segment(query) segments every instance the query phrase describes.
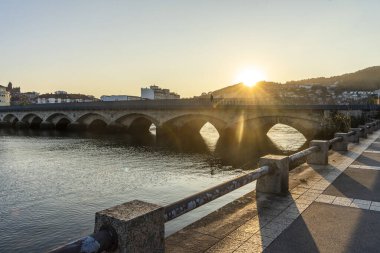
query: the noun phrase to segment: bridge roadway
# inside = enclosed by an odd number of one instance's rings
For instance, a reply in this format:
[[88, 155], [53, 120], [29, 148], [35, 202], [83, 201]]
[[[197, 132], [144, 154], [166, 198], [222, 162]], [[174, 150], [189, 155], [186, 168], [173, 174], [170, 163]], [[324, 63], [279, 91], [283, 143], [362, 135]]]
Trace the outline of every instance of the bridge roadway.
[[286, 197], [275, 197], [252, 192], [176, 233], [166, 239], [166, 252], [205, 252], [210, 253], [221, 252], [226, 253], [273, 252], [379, 252], [380, 244], [379, 238], [380, 232], [380, 129], [365, 139], [361, 139], [360, 144], [350, 144], [347, 152], [331, 152], [329, 158], [329, 164], [325, 166], [312, 166], [304, 164], [291, 171], [290, 180], [290, 194]]

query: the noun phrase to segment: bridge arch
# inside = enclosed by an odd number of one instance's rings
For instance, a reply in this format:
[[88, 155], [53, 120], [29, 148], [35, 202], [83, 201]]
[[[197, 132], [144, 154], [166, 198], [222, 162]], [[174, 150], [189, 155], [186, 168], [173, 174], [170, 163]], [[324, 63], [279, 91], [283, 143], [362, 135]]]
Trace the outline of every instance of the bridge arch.
[[87, 129], [94, 130], [103, 130], [108, 124], [109, 123], [107, 119], [103, 116], [97, 113], [88, 113], [83, 115], [76, 120], [77, 123], [85, 125]]
[[118, 124], [120, 124], [127, 129], [128, 132], [133, 133], [148, 133], [150, 128], [152, 124], [156, 126], [157, 128], [159, 125], [159, 121], [149, 115], [136, 113], [131, 113], [133, 114], [127, 114], [119, 117], [114, 121]]
[[203, 114], [185, 114], [187, 115], [182, 115], [171, 119], [163, 123], [163, 125], [174, 130], [179, 131], [191, 131], [192, 133], [197, 132], [199, 133], [200, 130], [207, 122], [214, 126], [217, 131], [218, 131], [219, 135], [222, 135], [227, 125], [227, 123], [223, 120], [217, 117]]
[[41, 117], [36, 114], [32, 113], [31, 113], [24, 115], [20, 121], [26, 124], [31, 128], [38, 128], [43, 120]]
[[73, 122], [73, 120], [67, 115], [63, 113], [55, 113], [48, 116], [45, 121], [54, 125], [55, 128], [60, 130], [65, 129], [66, 129], [69, 124]]
[[205, 141], [204, 136], [201, 135], [200, 131], [205, 124], [208, 123], [212, 125], [218, 133], [219, 137], [216, 137], [216, 141], [221, 138], [222, 135], [224, 135], [227, 124], [225, 121], [215, 116], [206, 114], [201, 114], [191, 113], [177, 116], [166, 121], [161, 124], [159, 129], [157, 133], [160, 138], [164, 143], [168, 143], [182, 150], [187, 151], [198, 151], [205, 152], [213, 151], [216, 149], [211, 150], [209, 145]]
[[283, 124], [291, 127], [295, 129], [301, 133], [307, 140], [311, 140], [313, 138], [318, 134], [321, 129], [321, 122], [312, 119], [306, 118], [296, 117], [286, 116], [288, 117], [282, 116], [278, 116], [274, 117], [264, 117], [260, 118], [262, 130], [266, 135], [268, 132], [274, 125], [279, 124]]
[[107, 125], [108, 121], [104, 116], [103, 116], [97, 113], [87, 113], [79, 117], [76, 121], [78, 123], [84, 124], [88, 126], [89, 125], [94, 121], [96, 120], [100, 120], [106, 123]]
[[15, 114], [9, 113], [11, 114], [7, 114], [3, 117], [3, 121], [10, 124], [10, 125], [14, 126], [19, 120], [19, 119]]

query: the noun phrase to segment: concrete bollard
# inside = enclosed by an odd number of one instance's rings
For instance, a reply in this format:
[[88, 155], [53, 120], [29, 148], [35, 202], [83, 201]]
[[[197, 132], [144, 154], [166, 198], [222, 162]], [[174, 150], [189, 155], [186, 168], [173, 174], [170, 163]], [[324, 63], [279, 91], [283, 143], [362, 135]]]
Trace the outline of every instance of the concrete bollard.
[[280, 195], [284, 195], [288, 194], [289, 184], [289, 156], [271, 155], [267, 155], [260, 158], [259, 163], [259, 167], [264, 166], [269, 166], [270, 170], [270, 173], [262, 177], [257, 180], [256, 189], [257, 192], [275, 194]]
[[164, 208], [157, 205], [137, 200], [135, 200], [96, 213], [95, 218], [95, 233], [106, 227], [111, 227], [117, 234], [118, 241], [116, 250], [111, 252], [120, 253], [131, 252], [129, 253], [152, 252], [162, 253], [165, 251], [164, 234], [164, 226], [165, 222], [164, 213]]
[[363, 129], [362, 136], [360, 137], [364, 138], [367, 138], [368, 136], [368, 131], [367, 126], [363, 125], [359, 125], [358, 127]]
[[307, 156], [307, 162], [308, 164], [321, 165], [327, 165], [328, 163], [328, 156], [329, 146], [329, 142], [324, 140], [312, 140], [309, 145], [310, 147], [314, 146], [318, 146], [319, 147], [319, 151], [313, 153]]
[[372, 134], [373, 133], [373, 129], [371, 123], [366, 123], [365, 125], [367, 128], [367, 132], [368, 134]]
[[347, 133], [335, 133], [334, 137], [342, 137], [342, 140], [338, 142], [333, 143], [332, 148], [335, 151], [347, 151], [348, 149], [349, 137]]
[[379, 122], [380, 121], [376, 120], [374, 122], [375, 131], [379, 130]]
[[377, 125], [378, 124], [374, 121], [372, 122], [371, 123], [373, 132], [377, 131], [378, 130]]
[[354, 131], [355, 133], [355, 134], [351, 136], [351, 142], [355, 143], [359, 143], [360, 141], [361, 133], [362, 129], [360, 128], [350, 128], [349, 131]]
[[375, 123], [371, 122], [366, 124], [369, 126], [370, 130], [371, 132], [372, 130], [372, 134], [375, 130], [374, 124]]

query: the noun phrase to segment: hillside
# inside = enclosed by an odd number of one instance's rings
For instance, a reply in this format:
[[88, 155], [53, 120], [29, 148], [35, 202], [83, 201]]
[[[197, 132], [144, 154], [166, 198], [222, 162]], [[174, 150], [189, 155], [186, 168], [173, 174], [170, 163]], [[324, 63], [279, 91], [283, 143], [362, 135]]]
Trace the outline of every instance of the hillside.
[[[276, 86], [282, 86], [282, 85], [278, 83], [268, 82], [263, 81], [258, 83], [253, 87], [248, 87], [242, 83], [240, 83], [223, 88], [212, 92], [213, 96], [216, 98], [253, 98], [259, 96], [259, 94], [267, 93], [268, 92]], [[203, 95], [200, 97], [209, 97], [209, 95]]]
[[[266, 95], [273, 94], [273, 90], [285, 89], [290, 88], [294, 85], [319, 85], [323, 86], [332, 85], [336, 85], [335, 89], [338, 91], [349, 90], [347, 91], [354, 90], [371, 91], [380, 89], [380, 66], [374, 66], [353, 73], [349, 73], [338, 76], [313, 78], [295, 81], [289, 81], [284, 84], [269, 82], [260, 82], [253, 87], [248, 87], [241, 83], [229, 86], [212, 92], [213, 96], [216, 98], [220, 97], [227, 98], [259, 98]], [[201, 97], [209, 97], [209, 94], [200, 96]]]
[[295, 85], [293, 84], [300, 85], [304, 84], [323, 85], [328, 85], [337, 84], [337, 89], [352, 90], [373, 90], [380, 89], [380, 66], [371, 67], [352, 73], [344, 74], [339, 76], [335, 76], [326, 78], [325, 77], [313, 78], [295, 81], [286, 82], [287, 85]]

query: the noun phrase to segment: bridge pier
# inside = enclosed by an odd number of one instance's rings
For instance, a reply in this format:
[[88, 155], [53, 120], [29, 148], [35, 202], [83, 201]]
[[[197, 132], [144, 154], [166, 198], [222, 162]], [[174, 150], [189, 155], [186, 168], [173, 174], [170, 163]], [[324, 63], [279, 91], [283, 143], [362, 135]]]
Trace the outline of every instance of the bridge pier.
[[106, 130], [109, 132], [116, 133], [114, 132], [118, 133], [121, 132], [125, 132], [127, 131], [127, 127], [119, 123], [114, 122], [112, 123], [111, 123], [106, 126]]
[[67, 129], [73, 131], [85, 131], [87, 129], [86, 125], [78, 123], [79, 122], [75, 122], [71, 123], [67, 125]]
[[41, 122], [40, 126], [38, 127], [42, 130], [48, 130], [55, 129], [55, 125], [53, 123], [49, 122], [44, 121], [46, 122]]
[[10, 122], [2, 121], [0, 121], [0, 128], [7, 128], [11, 127], [11, 126]]
[[15, 128], [18, 129], [25, 129], [29, 128], [29, 124], [26, 123], [21, 121], [19, 121], [15, 123]]

